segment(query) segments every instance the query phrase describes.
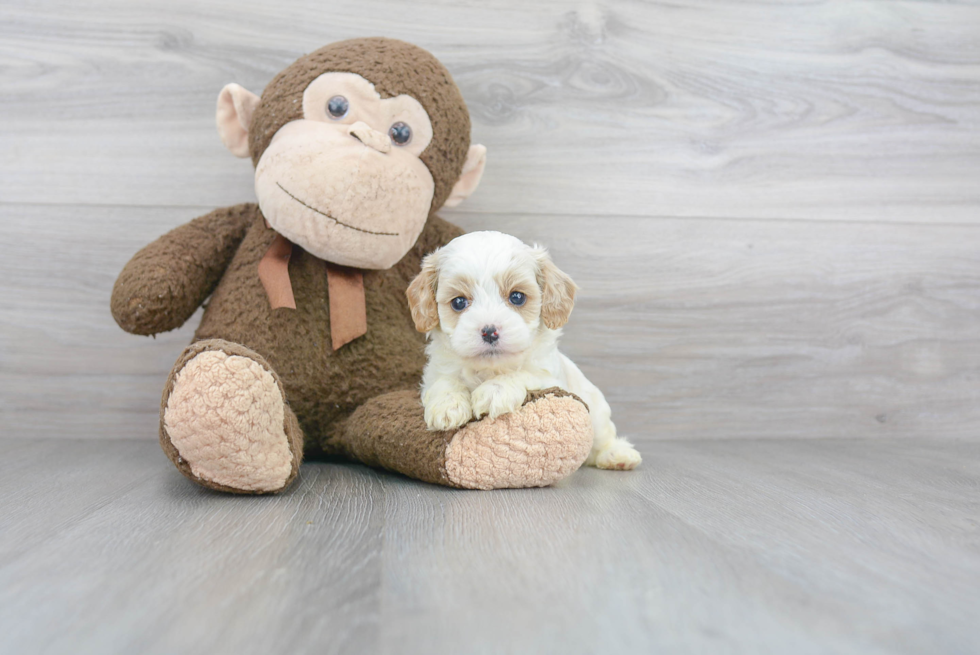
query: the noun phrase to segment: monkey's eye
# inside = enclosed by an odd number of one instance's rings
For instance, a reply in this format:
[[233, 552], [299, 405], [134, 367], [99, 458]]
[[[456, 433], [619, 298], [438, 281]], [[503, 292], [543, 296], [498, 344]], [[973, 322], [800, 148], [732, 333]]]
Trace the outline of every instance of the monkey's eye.
[[460, 312], [467, 308], [469, 302], [466, 298], [462, 297], [457, 297], [451, 300], [450, 305], [455, 312]]
[[509, 299], [512, 304], [519, 307], [525, 304], [526, 300], [526, 296], [523, 292], [515, 291], [509, 295]]
[[331, 118], [338, 119], [343, 118], [348, 113], [349, 107], [349, 101], [343, 96], [337, 95], [329, 99], [326, 107], [327, 111]]
[[400, 146], [406, 145], [411, 141], [412, 133], [410, 126], [403, 122], [396, 122], [389, 128], [389, 135], [393, 143]]

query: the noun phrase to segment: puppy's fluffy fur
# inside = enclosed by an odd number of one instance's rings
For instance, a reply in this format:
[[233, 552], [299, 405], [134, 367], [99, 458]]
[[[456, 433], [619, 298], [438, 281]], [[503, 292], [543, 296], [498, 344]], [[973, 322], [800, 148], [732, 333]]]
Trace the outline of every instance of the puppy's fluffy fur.
[[586, 463], [607, 469], [632, 469], [641, 462], [640, 454], [624, 439], [617, 437], [609, 406], [600, 390], [585, 377], [576, 365], [557, 349], [558, 340], [572, 310], [576, 286], [570, 277], [557, 268], [544, 248], [528, 246], [515, 237], [496, 232], [477, 232], [463, 235], [424, 258], [421, 272], [406, 291], [417, 330], [428, 333], [427, 362], [421, 383], [426, 423], [431, 430], [448, 430], [487, 415], [492, 419], [520, 408], [528, 391], [558, 386], [579, 396], [589, 405], [594, 431], [593, 448]]

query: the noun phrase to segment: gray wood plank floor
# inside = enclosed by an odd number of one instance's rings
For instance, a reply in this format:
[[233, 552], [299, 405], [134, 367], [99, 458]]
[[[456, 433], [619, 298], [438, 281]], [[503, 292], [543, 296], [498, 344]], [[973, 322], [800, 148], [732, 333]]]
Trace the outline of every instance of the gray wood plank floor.
[[0, 653], [595, 653], [644, 652], [777, 653], [976, 653], [980, 642], [980, 443], [951, 440], [812, 440], [672, 441], [643, 446], [644, 467], [626, 474], [583, 469], [552, 489], [468, 493], [431, 486], [351, 464], [306, 463], [297, 487], [277, 497], [235, 497], [202, 490], [181, 477], [152, 443], [131, 441], [0, 440]]

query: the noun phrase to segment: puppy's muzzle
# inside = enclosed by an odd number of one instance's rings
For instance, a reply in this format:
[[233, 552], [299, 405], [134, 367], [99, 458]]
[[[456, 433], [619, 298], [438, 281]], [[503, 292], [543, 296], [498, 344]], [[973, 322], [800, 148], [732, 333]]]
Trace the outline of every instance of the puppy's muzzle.
[[492, 325], [482, 327], [481, 332], [482, 340], [488, 344], [495, 344], [499, 339], [499, 335], [496, 326]]

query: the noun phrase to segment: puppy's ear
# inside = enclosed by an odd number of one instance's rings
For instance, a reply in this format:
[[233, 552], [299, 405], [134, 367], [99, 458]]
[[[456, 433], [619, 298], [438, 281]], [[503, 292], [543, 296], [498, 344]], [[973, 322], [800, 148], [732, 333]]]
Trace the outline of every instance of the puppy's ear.
[[435, 295], [438, 276], [438, 250], [426, 256], [422, 261], [422, 270], [409, 286], [406, 292], [413, 320], [418, 332], [428, 332], [436, 328], [439, 322], [438, 308]]
[[557, 329], [566, 324], [574, 306], [574, 299], [577, 286], [567, 274], [558, 269], [545, 249], [537, 246], [533, 249], [538, 268], [537, 278], [542, 291], [541, 319], [545, 326], [551, 329]]

